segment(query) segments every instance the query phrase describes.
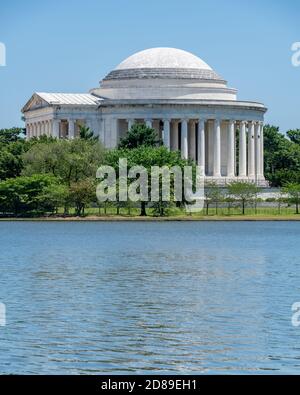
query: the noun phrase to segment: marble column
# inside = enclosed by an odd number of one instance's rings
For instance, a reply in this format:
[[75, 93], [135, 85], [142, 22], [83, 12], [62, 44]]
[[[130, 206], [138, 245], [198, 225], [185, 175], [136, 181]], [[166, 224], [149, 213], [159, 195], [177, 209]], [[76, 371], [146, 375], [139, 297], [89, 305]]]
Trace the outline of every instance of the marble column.
[[51, 122], [49, 119], [47, 122], [47, 136], [50, 137], [51, 135]]
[[213, 170], [213, 176], [216, 177], [221, 177], [221, 139], [220, 120], [215, 118], [214, 123], [214, 140], [213, 145], [214, 143], [214, 148], [213, 153], [214, 151], [213, 159], [214, 157]]
[[164, 119], [163, 122], [163, 142], [166, 147], [170, 150], [170, 120], [168, 119]]
[[197, 146], [197, 150], [198, 166], [200, 166], [203, 172], [203, 175], [205, 175], [205, 120], [203, 119], [199, 119], [198, 124], [198, 133]]
[[173, 121], [172, 124], [172, 144], [173, 150], [178, 151], [179, 149], [179, 122], [177, 121]]
[[241, 121], [240, 124], [239, 144], [239, 176], [242, 177], [246, 177], [247, 173], [246, 163], [247, 163], [246, 141], [246, 126], [244, 121]]
[[192, 121], [190, 121], [189, 141], [189, 158], [191, 158], [193, 160], [197, 159], [196, 158], [196, 123], [193, 119]]
[[48, 120], [48, 133], [49, 131], [48, 135], [49, 137], [53, 137], [52, 132], [52, 120]]
[[254, 124], [251, 120], [248, 124], [248, 177], [254, 178], [255, 176], [255, 148], [254, 129]]
[[181, 155], [183, 159], [188, 159], [188, 123], [186, 119], [182, 120], [181, 121]]
[[260, 167], [260, 174], [261, 178], [264, 178], [264, 133], [263, 124], [261, 121], [260, 126]]
[[60, 120], [57, 119], [53, 119], [52, 122], [52, 136], [55, 138], [59, 138], [59, 132], [60, 124]]
[[230, 120], [228, 124], [228, 128], [227, 153], [227, 177], [234, 177], [235, 175], [235, 121], [231, 120]]
[[133, 119], [129, 119], [127, 120], [128, 124], [128, 131], [129, 131], [135, 122], [135, 120]]
[[73, 119], [69, 119], [68, 122], [68, 138], [70, 139], [74, 139], [75, 137], [75, 121]]
[[256, 179], [262, 178], [261, 177], [260, 173], [261, 169], [261, 162], [260, 164], [261, 158], [260, 139], [260, 124], [257, 122], [255, 125], [255, 171]]
[[31, 135], [31, 125], [27, 123], [26, 126], [26, 140], [30, 139]]
[[147, 119], [145, 122], [146, 126], [150, 128], [152, 128], [152, 119]]

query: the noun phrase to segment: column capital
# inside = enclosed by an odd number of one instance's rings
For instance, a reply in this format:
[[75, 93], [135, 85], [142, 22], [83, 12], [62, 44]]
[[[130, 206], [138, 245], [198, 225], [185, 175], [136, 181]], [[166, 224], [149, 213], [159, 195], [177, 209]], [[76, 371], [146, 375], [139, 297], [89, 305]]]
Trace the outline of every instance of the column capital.
[[260, 139], [260, 135], [261, 129], [259, 123], [256, 123], [255, 126], [255, 133], [256, 139]]
[[222, 119], [218, 118], [214, 118], [213, 120], [215, 125], [216, 125], [220, 126], [222, 121]]
[[249, 121], [248, 124], [248, 129], [252, 134], [254, 131], [255, 123], [253, 121]]

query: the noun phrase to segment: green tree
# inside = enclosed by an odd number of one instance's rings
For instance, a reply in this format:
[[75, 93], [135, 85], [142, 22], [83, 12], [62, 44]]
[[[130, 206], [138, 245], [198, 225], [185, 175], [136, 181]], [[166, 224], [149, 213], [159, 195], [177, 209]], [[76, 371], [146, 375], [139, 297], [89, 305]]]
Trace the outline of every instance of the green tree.
[[208, 215], [209, 209], [209, 205], [211, 204], [215, 204], [215, 210], [216, 216], [218, 213], [218, 207], [219, 203], [224, 199], [223, 194], [221, 188], [214, 182], [210, 182], [206, 183], [204, 192], [205, 200], [206, 211], [206, 215]]
[[26, 141], [23, 137], [18, 139], [12, 139], [12, 141], [8, 141], [0, 143], [0, 180], [4, 180], [4, 179], [16, 177], [20, 175], [23, 168], [23, 164], [22, 155], [31, 148], [31, 146], [36, 143], [32, 141]]
[[252, 203], [254, 202], [260, 189], [254, 184], [252, 183], [244, 182], [240, 181], [236, 181], [231, 183], [228, 185], [228, 194], [233, 197], [240, 202], [242, 209], [242, 213], [244, 216], [245, 212], [245, 208], [247, 204], [251, 202]]
[[[157, 166], [161, 167], [166, 166], [170, 168], [177, 165], [183, 172], [184, 167], [189, 163], [181, 158], [180, 153], [176, 151], [170, 151], [164, 146], [159, 147], [139, 146], [138, 148], [132, 149], [118, 149], [107, 151], [105, 157], [105, 164], [112, 166], [115, 170], [118, 179], [119, 175], [119, 159], [126, 158], [128, 163], [128, 168], [135, 166], [142, 166], [146, 168], [148, 176], [148, 195], [150, 198], [151, 188], [151, 166]], [[145, 217], [146, 213], [147, 202], [145, 201], [141, 201], [141, 215]], [[160, 213], [164, 213], [166, 206], [165, 202], [161, 208]], [[172, 192], [173, 188], [173, 178], [171, 178], [170, 192]], [[174, 203], [170, 200], [169, 206]]]
[[295, 204], [296, 210], [296, 214], [299, 214], [300, 194], [300, 184], [296, 183], [289, 183], [283, 188], [282, 189], [283, 193], [285, 193], [288, 195], [288, 199], [289, 203], [294, 204]]
[[297, 129], [293, 130], [289, 130], [287, 131], [287, 135], [291, 141], [299, 145], [300, 145], [300, 129]]
[[23, 175], [30, 175], [38, 173], [52, 174], [60, 178], [62, 182], [68, 185], [72, 183], [88, 177], [95, 177], [97, 168], [102, 164], [104, 156], [104, 150], [101, 144], [98, 142], [80, 139], [72, 140], [59, 140], [52, 142], [41, 143], [33, 145], [23, 156], [24, 166]]
[[136, 148], [140, 146], [156, 147], [157, 146], [162, 145], [162, 141], [159, 138], [157, 132], [152, 128], [147, 127], [145, 124], [139, 124], [135, 123], [128, 132], [126, 136], [121, 139], [119, 144], [119, 148], [130, 148], [128, 149]]
[[81, 139], [86, 140], [96, 141], [98, 140], [98, 136], [95, 136], [93, 131], [88, 127], [84, 126], [79, 126], [79, 134]]
[[52, 184], [58, 184], [58, 180], [54, 177], [50, 175], [46, 175], [36, 174], [37, 175], [13, 178], [0, 182], [0, 211], [4, 213], [17, 215], [32, 212], [39, 211], [41, 206], [40, 194], [41, 194], [45, 187], [49, 186]]
[[0, 150], [0, 180], [4, 180], [8, 178], [12, 178], [17, 176], [20, 175], [22, 168], [22, 162], [21, 157], [17, 155], [13, 155], [8, 149], [4, 149]]
[[84, 179], [79, 181], [72, 183], [70, 187], [70, 200], [75, 206], [75, 212], [77, 216], [84, 215], [85, 211], [85, 207], [92, 202], [96, 202], [96, 192], [95, 183], [93, 179]]
[[264, 126], [264, 146], [265, 168], [265, 173], [266, 179], [270, 181], [272, 186], [281, 186], [288, 182], [300, 182], [300, 145], [296, 143], [296, 137], [292, 137], [292, 133], [289, 133], [294, 142], [288, 139], [280, 132], [278, 127], [267, 125]]
[[227, 204], [228, 215], [232, 214], [231, 213], [231, 207], [232, 209], [235, 205], [236, 201], [233, 197], [229, 196], [225, 196], [224, 198], [224, 202], [228, 203]]
[[44, 187], [39, 195], [39, 206], [42, 210], [44, 212], [58, 213], [58, 209], [61, 207], [64, 207], [66, 213], [66, 208], [69, 203], [69, 190], [67, 186], [63, 184], [53, 183]]
[[4, 144], [6, 144], [17, 141], [23, 138], [24, 137], [22, 128], [12, 127], [14, 128], [6, 129], [0, 129], [0, 142], [1, 146]]

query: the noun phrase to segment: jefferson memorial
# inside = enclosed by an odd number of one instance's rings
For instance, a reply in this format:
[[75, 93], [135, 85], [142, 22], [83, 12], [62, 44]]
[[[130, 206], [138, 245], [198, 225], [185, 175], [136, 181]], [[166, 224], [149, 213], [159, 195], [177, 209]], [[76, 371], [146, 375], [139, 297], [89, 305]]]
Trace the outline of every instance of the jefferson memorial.
[[99, 87], [91, 89], [89, 93], [53, 93], [35, 92], [22, 109], [25, 121], [27, 138], [36, 137], [43, 135], [72, 139], [79, 135], [79, 125], [88, 126], [107, 148], [114, 148], [134, 123], [143, 123], [155, 129], [168, 149], [181, 151], [182, 157], [192, 159], [203, 168], [206, 181], [216, 181], [220, 186], [234, 180], [252, 181], [261, 186], [267, 186], [264, 176], [263, 162], [263, 121], [266, 108], [262, 103], [237, 100], [237, 90], [227, 86], [227, 82], [200, 58], [186, 51], [170, 48], [153, 48], [136, 53], [123, 61], [101, 81]]

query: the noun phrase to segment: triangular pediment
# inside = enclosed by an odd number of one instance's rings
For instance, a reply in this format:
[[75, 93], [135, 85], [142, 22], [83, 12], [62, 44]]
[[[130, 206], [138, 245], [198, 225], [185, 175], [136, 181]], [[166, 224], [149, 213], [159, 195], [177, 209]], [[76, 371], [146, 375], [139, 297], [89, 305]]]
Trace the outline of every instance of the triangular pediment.
[[49, 106], [49, 103], [41, 97], [36, 93], [34, 93], [29, 100], [22, 109], [22, 112], [31, 111], [29, 110], [34, 110], [42, 108]]

